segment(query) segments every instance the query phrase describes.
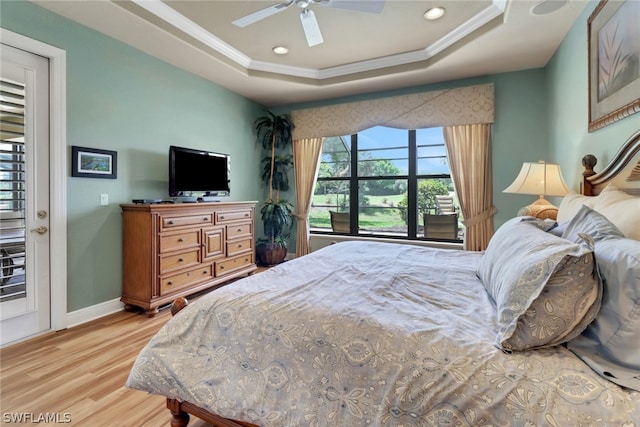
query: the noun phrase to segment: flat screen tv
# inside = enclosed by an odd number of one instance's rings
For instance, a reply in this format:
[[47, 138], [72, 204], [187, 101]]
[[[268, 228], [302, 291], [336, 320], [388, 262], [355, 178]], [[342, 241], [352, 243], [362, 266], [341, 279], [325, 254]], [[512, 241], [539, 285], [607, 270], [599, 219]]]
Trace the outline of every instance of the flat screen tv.
[[170, 146], [169, 153], [169, 196], [174, 197], [207, 197], [228, 196], [230, 192], [230, 156], [226, 154], [216, 153], [198, 149]]

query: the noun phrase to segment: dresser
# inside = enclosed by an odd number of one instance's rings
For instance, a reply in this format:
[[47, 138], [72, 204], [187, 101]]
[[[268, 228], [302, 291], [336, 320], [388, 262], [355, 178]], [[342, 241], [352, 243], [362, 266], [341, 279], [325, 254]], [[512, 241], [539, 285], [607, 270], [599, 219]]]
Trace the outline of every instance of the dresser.
[[123, 287], [121, 300], [125, 305], [125, 310], [132, 310], [136, 307], [143, 308], [150, 318], [157, 313], [158, 307], [171, 302], [179, 297], [189, 295], [223, 283], [231, 279], [252, 273], [256, 270], [254, 243], [255, 239], [255, 202], [230, 202], [226, 203], [128, 204], [121, 205], [123, 222]]

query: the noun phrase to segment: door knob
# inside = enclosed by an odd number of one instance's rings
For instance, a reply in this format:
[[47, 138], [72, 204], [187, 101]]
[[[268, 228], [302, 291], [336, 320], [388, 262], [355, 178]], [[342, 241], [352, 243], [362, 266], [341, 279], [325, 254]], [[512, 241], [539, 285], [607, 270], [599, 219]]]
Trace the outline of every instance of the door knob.
[[48, 228], [45, 226], [40, 226], [36, 228], [35, 228], [30, 231], [35, 232], [42, 235], [48, 232]]

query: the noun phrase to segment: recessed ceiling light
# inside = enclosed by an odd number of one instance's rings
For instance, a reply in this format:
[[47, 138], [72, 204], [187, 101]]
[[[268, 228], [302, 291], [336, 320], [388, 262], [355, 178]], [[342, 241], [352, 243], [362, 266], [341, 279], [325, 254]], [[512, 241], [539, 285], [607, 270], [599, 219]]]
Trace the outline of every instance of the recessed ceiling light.
[[287, 48], [283, 46], [277, 46], [272, 49], [274, 53], [278, 54], [279, 55], [283, 55], [288, 53], [288, 48]]
[[424, 18], [428, 20], [435, 20], [441, 18], [445, 13], [445, 9], [442, 7], [435, 7], [427, 10], [424, 14]]
[[552, 13], [556, 11], [562, 7], [567, 3], [567, 0], [543, 0], [530, 9], [533, 15], [544, 15]]

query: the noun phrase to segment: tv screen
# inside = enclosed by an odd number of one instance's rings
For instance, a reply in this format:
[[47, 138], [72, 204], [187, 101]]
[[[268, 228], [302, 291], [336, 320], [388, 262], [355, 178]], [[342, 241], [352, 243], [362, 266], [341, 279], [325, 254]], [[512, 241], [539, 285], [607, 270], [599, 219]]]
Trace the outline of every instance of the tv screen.
[[169, 152], [169, 193], [171, 197], [186, 196], [227, 196], [230, 192], [229, 180], [230, 172], [230, 155], [211, 152], [202, 150], [171, 146]]

